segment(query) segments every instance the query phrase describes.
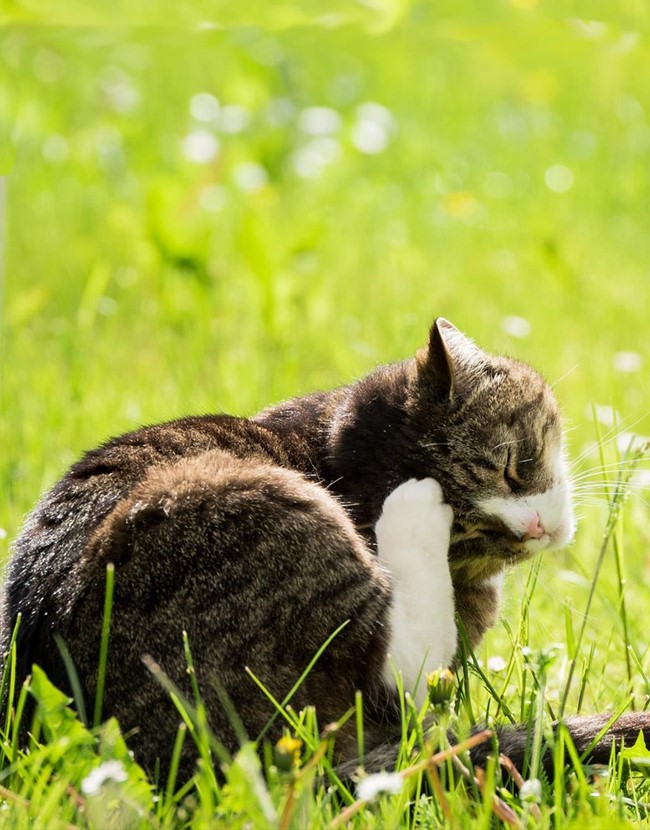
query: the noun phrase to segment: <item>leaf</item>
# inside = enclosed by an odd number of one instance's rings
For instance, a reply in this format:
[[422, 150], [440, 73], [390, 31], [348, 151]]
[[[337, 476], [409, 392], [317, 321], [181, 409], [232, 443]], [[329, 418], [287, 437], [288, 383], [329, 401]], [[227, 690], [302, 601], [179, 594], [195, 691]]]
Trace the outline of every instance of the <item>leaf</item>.
[[650, 751], [646, 746], [643, 733], [640, 730], [636, 741], [632, 746], [626, 747], [620, 752], [620, 757], [637, 766], [644, 767], [650, 767]]
[[30, 684], [30, 690], [37, 702], [37, 716], [40, 720], [47, 742], [53, 742], [61, 738], [65, 738], [76, 743], [93, 743], [94, 739], [91, 734], [83, 725], [76, 714], [70, 707], [72, 699], [59, 690], [47, 677], [44, 671], [35, 664], [32, 668], [32, 676]]
[[253, 743], [247, 743], [239, 750], [227, 772], [227, 783], [224, 788], [222, 807], [226, 805], [234, 812], [245, 814], [254, 828], [274, 828], [279, 826], [279, 820], [268, 789], [263, 776], [259, 757]]

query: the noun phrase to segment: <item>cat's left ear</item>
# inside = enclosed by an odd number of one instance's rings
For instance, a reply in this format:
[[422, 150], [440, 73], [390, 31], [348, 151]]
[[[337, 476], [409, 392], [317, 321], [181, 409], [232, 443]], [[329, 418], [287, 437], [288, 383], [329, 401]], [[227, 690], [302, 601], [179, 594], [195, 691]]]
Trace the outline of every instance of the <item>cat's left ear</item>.
[[428, 345], [416, 353], [416, 363], [420, 380], [427, 386], [428, 390], [436, 400], [442, 401], [452, 398], [465, 379], [485, 365], [486, 355], [474, 342], [457, 329], [454, 325], [444, 318], [436, 318], [430, 332]]

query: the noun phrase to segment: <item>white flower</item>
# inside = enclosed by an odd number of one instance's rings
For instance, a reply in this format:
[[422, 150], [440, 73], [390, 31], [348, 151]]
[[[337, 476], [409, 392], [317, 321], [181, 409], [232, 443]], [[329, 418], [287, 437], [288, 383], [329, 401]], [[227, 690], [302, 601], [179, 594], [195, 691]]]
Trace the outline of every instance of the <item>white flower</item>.
[[192, 96], [190, 100], [190, 112], [193, 118], [199, 121], [206, 122], [213, 121], [219, 115], [220, 105], [218, 99], [210, 93], [204, 92], [200, 92]]
[[504, 658], [498, 655], [494, 655], [488, 659], [487, 664], [488, 669], [494, 672], [498, 672], [503, 670], [508, 665]]
[[531, 323], [525, 318], [514, 315], [509, 315], [501, 319], [501, 327], [503, 331], [513, 337], [522, 339], [528, 337], [531, 331]]
[[650, 437], [628, 432], [621, 432], [616, 438], [616, 443], [619, 451], [624, 454], [633, 454], [639, 452], [643, 452], [650, 442]]
[[251, 114], [245, 107], [234, 104], [223, 106], [219, 118], [219, 128], [222, 132], [230, 134], [236, 134], [242, 132], [250, 125], [251, 119]]
[[382, 152], [387, 146], [394, 128], [394, 119], [392, 114], [385, 106], [372, 102], [368, 102], [359, 106], [356, 111], [357, 120], [352, 129], [351, 139], [354, 146], [361, 152], [368, 154], [376, 154]]
[[305, 147], [299, 149], [292, 154], [291, 161], [294, 169], [301, 178], [316, 178], [322, 174], [327, 166], [338, 158], [340, 154], [340, 143], [334, 138], [322, 137], [311, 140]]
[[394, 123], [395, 119], [389, 109], [379, 103], [373, 102], [365, 102], [357, 107], [356, 111], [356, 115], [359, 120], [364, 120], [371, 121], [381, 126], [387, 131], [391, 131], [394, 127]]
[[567, 192], [572, 186], [574, 182], [573, 172], [566, 166], [557, 164], [550, 167], [545, 171], [545, 182], [547, 187], [554, 192], [559, 193]]
[[300, 130], [308, 135], [315, 136], [330, 135], [337, 132], [340, 129], [342, 121], [340, 114], [335, 110], [331, 108], [323, 106], [314, 106], [304, 109], [300, 114], [298, 124]]
[[650, 470], [640, 470], [635, 473], [633, 479], [633, 483], [638, 487], [645, 489], [650, 489]]
[[611, 427], [620, 422], [620, 415], [612, 406], [595, 403], [591, 403], [586, 406], [585, 411], [585, 417], [592, 419], [595, 417], [597, 421], [605, 426]]
[[357, 786], [357, 795], [360, 800], [365, 801], [371, 801], [378, 797], [381, 793], [396, 794], [401, 791], [403, 784], [403, 778], [397, 773], [390, 773], [383, 772], [370, 775], [360, 781]]
[[219, 153], [219, 143], [216, 137], [211, 133], [205, 130], [194, 130], [184, 137], [182, 144], [182, 150], [184, 155], [188, 160], [197, 164], [206, 164], [212, 161]]
[[111, 781], [117, 783], [121, 783], [127, 780], [128, 776], [123, 764], [119, 761], [115, 760], [110, 760], [101, 764], [90, 772], [84, 779], [81, 784], [81, 789], [83, 793], [90, 796], [98, 794], [107, 781]]
[[538, 803], [541, 801], [542, 791], [541, 783], [539, 779], [534, 778], [524, 781], [520, 789], [520, 800], [525, 803]]
[[641, 355], [633, 351], [621, 351], [615, 353], [613, 359], [614, 368], [620, 372], [631, 373], [639, 371], [641, 369], [643, 361]]
[[115, 66], [109, 66], [102, 80], [102, 89], [106, 96], [108, 104], [116, 111], [120, 113], [127, 113], [136, 108], [139, 104], [141, 99], [141, 95], [139, 91], [132, 81], [130, 76], [120, 68]]
[[244, 162], [237, 165], [233, 171], [234, 180], [239, 189], [245, 192], [255, 192], [260, 190], [266, 186], [268, 182], [268, 174], [266, 168], [255, 162]]

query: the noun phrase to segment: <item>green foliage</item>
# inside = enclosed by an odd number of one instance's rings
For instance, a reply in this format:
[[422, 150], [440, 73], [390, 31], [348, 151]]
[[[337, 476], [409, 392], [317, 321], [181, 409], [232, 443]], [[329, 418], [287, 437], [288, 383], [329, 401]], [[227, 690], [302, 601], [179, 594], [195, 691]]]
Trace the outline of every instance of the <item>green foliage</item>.
[[[487, 4], [390, 0], [374, 2], [114, 2], [9, 0], [0, 14], [0, 167], [4, 216], [0, 410], [0, 556], [4, 561], [26, 510], [83, 450], [138, 424], [209, 410], [249, 414], [272, 401], [349, 381], [379, 362], [402, 358], [421, 346], [433, 316], [446, 315], [489, 350], [508, 352], [534, 363], [554, 381], [567, 418], [581, 524], [575, 545], [511, 575], [502, 619], [478, 652], [461, 660], [453, 714], [462, 735], [473, 722], [520, 720], [543, 727], [559, 713], [645, 708], [649, 697], [647, 472], [628, 446], [632, 433], [648, 433], [647, 339], [650, 112], [647, 4], [513, 0]], [[233, 760], [225, 758], [206, 726], [198, 689], [192, 702], [175, 698], [181, 718], [176, 757], [184, 740], [197, 742], [202, 760], [195, 784], [146, 781], [113, 721], [91, 728], [35, 667], [29, 688], [14, 688], [10, 661], [3, 682], [11, 691], [14, 715], [1, 726], [0, 821], [7, 826], [328, 827], [357, 802], [337, 781], [314, 712], [296, 713], [278, 703], [288, 727], [304, 742], [299, 764], [283, 771], [245, 746]], [[505, 792], [498, 767], [488, 771], [487, 790], [452, 782], [447, 760], [439, 771], [455, 827], [491, 826], [497, 821], [489, 795], [496, 794], [524, 826], [564, 828], [647, 826], [646, 751], [631, 746], [605, 777], [594, 778], [575, 755], [566, 774], [559, 759], [569, 736], [559, 733], [555, 781], [543, 782], [540, 805], [520, 801], [515, 787]], [[350, 814], [350, 827], [439, 827], [448, 822], [440, 799], [419, 799], [427, 772], [418, 770], [399, 794], [386, 793]], [[402, 767], [409, 767], [411, 749], [427, 742], [409, 701], [405, 701]], [[18, 750], [34, 698], [38, 703], [28, 754]], [[539, 744], [532, 742], [530, 765], [539, 765]], [[348, 717], [361, 724], [361, 700]]]

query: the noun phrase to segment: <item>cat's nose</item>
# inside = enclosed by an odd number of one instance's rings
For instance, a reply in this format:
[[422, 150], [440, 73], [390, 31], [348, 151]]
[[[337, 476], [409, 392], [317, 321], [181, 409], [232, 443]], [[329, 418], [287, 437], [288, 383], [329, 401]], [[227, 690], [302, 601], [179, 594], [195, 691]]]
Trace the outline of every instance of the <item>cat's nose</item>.
[[538, 512], [530, 521], [524, 533], [524, 540], [531, 539], [539, 539], [543, 537], [546, 532]]

